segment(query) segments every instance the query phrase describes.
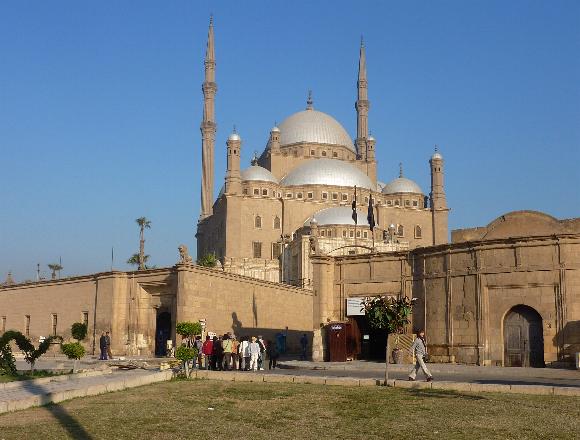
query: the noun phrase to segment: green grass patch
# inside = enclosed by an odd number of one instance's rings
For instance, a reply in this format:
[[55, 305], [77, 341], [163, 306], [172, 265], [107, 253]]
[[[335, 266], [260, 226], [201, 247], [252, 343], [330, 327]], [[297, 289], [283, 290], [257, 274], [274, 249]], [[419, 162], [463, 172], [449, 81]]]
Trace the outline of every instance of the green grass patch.
[[54, 373], [49, 371], [41, 370], [35, 370], [33, 375], [26, 373], [18, 374], [17, 376], [5, 375], [0, 375], [0, 383], [23, 380], [38, 379], [36, 378], [50, 377], [65, 374], [67, 373]]
[[291, 384], [225, 382], [205, 380], [177, 380], [43, 407], [0, 416], [0, 432], [3, 439], [38, 438], [77, 438], [170, 439], [207, 438], [295, 439], [418, 439], [577, 439], [580, 417], [580, 398], [566, 397], [484, 393], [480, 394], [425, 390], [413, 390], [378, 387], [349, 387]]

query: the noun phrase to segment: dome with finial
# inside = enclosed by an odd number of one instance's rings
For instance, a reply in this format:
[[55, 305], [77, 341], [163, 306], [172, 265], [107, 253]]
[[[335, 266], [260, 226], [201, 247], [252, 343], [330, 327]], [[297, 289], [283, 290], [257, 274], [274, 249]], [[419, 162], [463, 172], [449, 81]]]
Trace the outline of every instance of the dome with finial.
[[258, 165], [258, 160], [255, 154], [251, 162], [251, 166], [241, 171], [241, 181], [259, 181], [270, 182], [278, 184], [279, 182], [271, 172], [265, 168]]
[[241, 138], [237, 132], [236, 127], [235, 125], [234, 125], [232, 133], [229, 135], [228, 140], [233, 141], [241, 141]]
[[275, 125], [271, 130], [271, 132], [275, 132], [279, 133], [280, 131], [280, 129]]
[[423, 194], [423, 193], [419, 185], [413, 181], [403, 176], [403, 170], [402, 163], [400, 163], [400, 168], [399, 177], [384, 185], [381, 192], [384, 194], [411, 193], [419, 194]]
[[432, 159], [437, 159], [442, 160], [443, 158], [439, 150], [437, 145], [435, 145], [435, 150], [433, 156], [432, 154]]
[[287, 118], [279, 125], [280, 137], [280, 145], [284, 146], [301, 143], [325, 144], [330, 145], [343, 146], [354, 152], [355, 148], [352, 139], [342, 125], [331, 116], [320, 111], [314, 110], [313, 105], [312, 96], [309, 95], [306, 110], [295, 113]]

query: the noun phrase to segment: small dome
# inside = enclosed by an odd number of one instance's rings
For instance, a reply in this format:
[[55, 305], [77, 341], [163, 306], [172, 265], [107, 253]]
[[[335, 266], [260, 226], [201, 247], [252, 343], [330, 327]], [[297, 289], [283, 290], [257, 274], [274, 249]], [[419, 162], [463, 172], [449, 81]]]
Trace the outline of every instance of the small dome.
[[247, 168], [241, 172], [241, 181], [261, 181], [272, 182], [278, 184], [277, 180], [270, 171], [258, 165], [254, 165]]
[[[352, 207], [332, 207], [319, 211], [304, 222], [304, 226], [308, 226], [316, 216], [315, 221], [317, 221], [318, 225], [322, 226], [331, 225], [348, 225], [355, 226], [355, 223], [352, 217]], [[357, 209], [357, 225], [368, 226], [367, 213]]]
[[325, 113], [311, 109], [307, 109], [296, 113], [285, 119], [279, 126], [281, 131], [280, 144], [283, 146], [303, 142], [335, 145], [348, 147], [351, 151], [355, 151], [352, 139], [342, 125], [331, 116]]
[[424, 194], [418, 184], [411, 180], [404, 177], [400, 177], [385, 185], [382, 190], [383, 194], [407, 193], [411, 193]]
[[289, 172], [286, 176], [282, 178], [280, 184], [284, 186], [317, 185], [323, 185], [353, 187], [355, 186], [370, 189], [375, 188], [368, 176], [353, 165], [340, 160], [319, 158], [321, 159], [309, 159], [301, 163]]
[[441, 153], [437, 151], [432, 155], [432, 159], [437, 159], [442, 160], [443, 158], [441, 154], [439, 154]]
[[375, 139], [371, 134], [368, 138], [369, 141], [375, 141]]
[[280, 129], [276, 126], [274, 126], [271, 130], [271, 132], [275, 132], [279, 133], [280, 131]]
[[241, 139], [238, 133], [236, 132], [234, 132], [229, 135], [228, 140], [233, 141], [240, 141]]

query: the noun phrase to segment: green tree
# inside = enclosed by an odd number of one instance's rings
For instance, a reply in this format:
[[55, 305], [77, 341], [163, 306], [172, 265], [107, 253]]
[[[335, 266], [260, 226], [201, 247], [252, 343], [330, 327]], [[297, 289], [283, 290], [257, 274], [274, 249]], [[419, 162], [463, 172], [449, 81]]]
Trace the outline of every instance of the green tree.
[[188, 347], [184, 345], [178, 347], [175, 354], [175, 358], [182, 361], [186, 377], [189, 377], [190, 372], [189, 371], [189, 362], [197, 357], [198, 353], [197, 347]]
[[197, 259], [197, 264], [204, 267], [216, 267], [218, 261], [215, 255], [213, 254], [207, 254]]
[[145, 217], [141, 217], [136, 220], [136, 224], [137, 223], [140, 229], [140, 239], [139, 258], [138, 262], [139, 262], [138, 270], [142, 270], [146, 269], [145, 262], [147, 261], [145, 260], [144, 245], [145, 241], [144, 236], [144, 229], [151, 229], [151, 221]]
[[52, 272], [51, 277], [53, 280], [57, 278], [57, 276], [56, 272], [59, 272], [59, 279], [60, 277], [60, 272], [63, 268], [60, 264], [56, 263], [52, 263], [47, 265]]
[[184, 338], [192, 339], [195, 335], [201, 335], [202, 331], [202, 327], [200, 323], [196, 322], [183, 321], [176, 323], [176, 333], [180, 335]]
[[[134, 253], [127, 261], [128, 264], [133, 265], [139, 267], [140, 263], [140, 257], [138, 253]], [[143, 258], [144, 264], [144, 268], [146, 269], [150, 267], [146, 265], [146, 264], [150, 257], [149, 255], [144, 255]]]
[[392, 297], [378, 296], [371, 298], [366, 298], [363, 303], [363, 309], [369, 324], [373, 328], [387, 331], [386, 343], [385, 387], [388, 382], [389, 335], [399, 333], [403, 331], [405, 326], [410, 323], [409, 318], [410, 317], [415, 299], [410, 299], [406, 297], [401, 297], [397, 299]]
[[[62, 337], [58, 336], [51, 336], [44, 339], [37, 348], [32, 344], [31, 340], [20, 332], [12, 330], [9, 330], [0, 337], [0, 352], [3, 358], [0, 364], [4, 365], [8, 365], [8, 369], [12, 369], [10, 364], [14, 365], [14, 360], [9, 343], [13, 340], [21, 351], [23, 352], [25, 361], [30, 364], [30, 372], [33, 376], [35, 362], [44, 354], [48, 351], [52, 342], [55, 341], [62, 341]], [[15, 372], [15, 366], [13, 370]]]
[[72, 324], [71, 329], [71, 333], [73, 338], [77, 340], [77, 342], [79, 342], [85, 339], [87, 334], [87, 325], [83, 323], [77, 322]]
[[62, 344], [61, 347], [62, 352], [70, 359], [74, 359], [73, 368], [73, 373], [77, 373], [77, 365], [78, 361], [85, 355], [86, 351], [83, 345], [79, 342], [70, 343]]

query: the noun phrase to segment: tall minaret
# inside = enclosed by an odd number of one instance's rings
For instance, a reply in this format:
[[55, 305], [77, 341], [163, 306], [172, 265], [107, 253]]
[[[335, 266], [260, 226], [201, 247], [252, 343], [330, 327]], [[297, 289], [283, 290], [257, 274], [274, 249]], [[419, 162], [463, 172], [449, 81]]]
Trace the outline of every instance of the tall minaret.
[[430, 160], [431, 176], [431, 188], [430, 197], [432, 217], [433, 238], [432, 243], [434, 245], [443, 244], [448, 242], [448, 214], [449, 210], [447, 206], [444, 188], [444, 177], [443, 158], [436, 145], [435, 151]]
[[361, 42], [359, 58], [359, 66], [357, 86], [358, 95], [355, 105], [357, 113], [357, 137], [355, 142], [359, 158], [366, 160], [367, 152], [367, 147], [366, 143], [368, 136], [368, 112], [370, 105], [368, 98], [366, 66], [366, 59], [364, 43], [361, 37]]
[[241, 185], [240, 162], [241, 150], [241, 139], [234, 126], [234, 130], [230, 135], [226, 143], [227, 147], [227, 168], [225, 180], [225, 194], [241, 194], [242, 190]]
[[217, 85], [215, 82], [215, 61], [214, 42], [213, 17], [210, 17], [207, 45], [205, 59], [204, 63], [205, 67], [205, 78], [202, 88], [204, 97], [203, 118], [200, 129], [202, 136], [202, 174], [201, 197], [201, 207], [200, 220], [212, 215], [213, 196], [214, 184], [214, 153], [216, 126], [215, 119], [215, 96], [217, 89]]

